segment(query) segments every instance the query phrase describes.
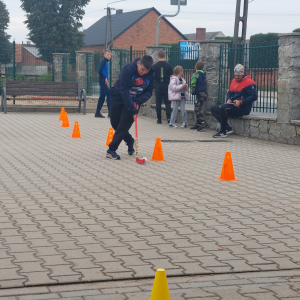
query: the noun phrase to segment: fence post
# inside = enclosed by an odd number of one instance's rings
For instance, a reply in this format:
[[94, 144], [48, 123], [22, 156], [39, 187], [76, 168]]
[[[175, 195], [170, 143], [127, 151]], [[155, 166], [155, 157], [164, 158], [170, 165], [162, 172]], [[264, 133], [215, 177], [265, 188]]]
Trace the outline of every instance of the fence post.
[[132, 62], [132, 46], [130, 46], [130, 62]]
[[[63, 82], [63, 61], [69, 61], [69, 59], [68, 59], [70, 54], [68, 53], [53, 53], [53, 59], [54, 77], [54, 81], [57, 82]], [[63, 59], [64, 55], [67, 58]]]
[[290, 123], [291, 120], [300, 120], [300, 89], [299, 85], [300, 69], [299, 60], [300, 62], [300, 33], [291, 33], [289, 34], [280, 34], [279, 45], [279, 58], [278, 81], [278, 98], [277, 103], [278, 107], [277, 112], [277, 119], [278, 123]]
[[17, 79], [16, 78], [16, 63], [15, 59], [16, 53], [16, 48], [15, 39], [13, 42], [13, 80]]
[[85, 89], [87, 91], [88, 86], [88, 82], [90, 74], [89, 70], [90, 71], [92, 71], [92, 59], [88, 59], [93, 55], [93, 52], [87, 51], [76, 51], [76, 81], [80, 83], [80, 87], [81, 89]]

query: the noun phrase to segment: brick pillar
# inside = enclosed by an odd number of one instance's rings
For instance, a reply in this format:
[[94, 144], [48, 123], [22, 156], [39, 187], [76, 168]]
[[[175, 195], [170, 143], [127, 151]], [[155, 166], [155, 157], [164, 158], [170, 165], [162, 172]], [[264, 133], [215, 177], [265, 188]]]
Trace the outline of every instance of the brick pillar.
[[300, 33], [291, 33], [289, 34], [281, 34], [279, 41], [279, 59], [278, 82], [278, 98], [277, 119], [278, 123], [290, 123], [291, 120], [300, 120], [300, 62]]
[[87, 51], [76, 51], [76, 81], [80, 83], [80, 89], [84, 89], [88, 92], [91, 83], [93, 66], [93, 52]]
[[[54, 76], [54, 81], [57, 82], [63, 82], [63, 75], [65, 75], [64, 73], [68, 72], [68, 70], [66, 70], [65, 62], [69, 60], [70, 53], [53, 53], [53, 58]], [[68, 67], [69, 63], [68, 65], [67, 63], [67, 69]]]
[[205, 41], [206, 39], [206, 28], [196, 28], [196, 40], [199, 41]]

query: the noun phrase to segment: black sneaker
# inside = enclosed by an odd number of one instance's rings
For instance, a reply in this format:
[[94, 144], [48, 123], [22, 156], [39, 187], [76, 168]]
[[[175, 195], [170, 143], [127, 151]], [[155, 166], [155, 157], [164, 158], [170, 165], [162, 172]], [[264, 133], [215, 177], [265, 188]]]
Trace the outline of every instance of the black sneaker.
[[197, 131], [201, 131], [203, 129], [208, 127], [208, 125], [205, 121], [204, 123], [201, 123], [198, 128]]
[[133, 138], [132, 141], [130, 143], [126, 143], [126, 144], [128, 147], [128, 153], [129, 155], [133, 155], [135, 152], [134, 148], [134, 144], [135, 140]]
[[100, 113], [95, 113], [95, 117], [100, 118], [105, 118], [105, 116], [104, 116]]
[[195, 124], [194, 126], [189, 129], [194, 129], [192, 130], [197, 129], [198, 129], [199, 125], [200, 124]]
[[120, 156], [114, 151], [108, 149], [107, 151], [106, 158], [108, 158], [116, 160], [120, 160]]
[[227, 137], [226, 132], [219, 131], [217, 134], [213, 135], [214, 138], [222, 138]]
[[162, 124], [162, 121], [158, 119], [157, 122], [157, 124]]
[[230, 134], [234, 132], [233, 131], [232, 127], [228, 126], [226, 128], [226, 134]]

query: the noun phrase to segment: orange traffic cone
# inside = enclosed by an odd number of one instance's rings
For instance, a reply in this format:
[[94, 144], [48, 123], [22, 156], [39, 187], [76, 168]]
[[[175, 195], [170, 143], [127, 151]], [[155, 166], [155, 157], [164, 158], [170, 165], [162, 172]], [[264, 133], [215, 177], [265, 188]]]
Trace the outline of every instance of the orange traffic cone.
[[113, 129], [114, 128], [110, 127], [108, 133], [106, 144], [105, 146], [109, 146], [109, 144], [110, 144], [112, 140], [114, 135]]
[[217, 178], [217, 179], [225, 181], [239, 181], [239, 180], [235, 178], [233, 166], [232, 162], [231, 153], [230, 151], [226, 151], [225, 156], [221, 173], [220, 178]]
[[59, 121], [63, 121], [65, 113], [65, 110], [63, 106], [61, 109], [60, 118], [59, 116]]
[[62, 125], [61, 127], [70, 127], [69, 124], [68, 115], [69, 114], [65, 113]]
[[78, 121], [75, 121], [75, 122], [72, 135], [71, 138], [81, 138], [80, 132], [79, 125]]
[[156, 141], [153, 154], [152, 159], [149, 160], [156, 161], [166, 161], [166, 159], [164, 159], [163, 154], [162, 146], [161, 142], [161, 138], [158, 137], [156, 140]]

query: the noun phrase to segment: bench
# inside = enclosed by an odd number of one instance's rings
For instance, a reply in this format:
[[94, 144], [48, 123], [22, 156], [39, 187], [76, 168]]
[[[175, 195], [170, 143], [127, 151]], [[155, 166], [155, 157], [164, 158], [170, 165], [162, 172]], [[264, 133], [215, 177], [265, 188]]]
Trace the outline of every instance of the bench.
[[81, 106], [81, 102], [83, 102], [83, 114], [86, 115], [86, 91], [83, 89], [80, 90], [80, 84], [76, 82], [53, 82], [31, 81], [10, 81], [6, 80], [3, 85], [1, 99], [1, 111], [7, 114], [7, 101], [10, 100], [41, 100], [70, 101], [79, 101], [78, 111], [80, 114]]

